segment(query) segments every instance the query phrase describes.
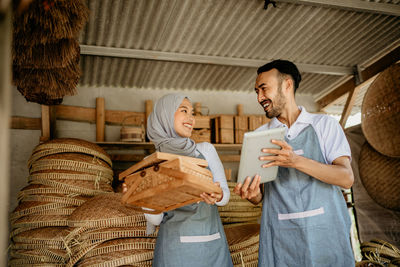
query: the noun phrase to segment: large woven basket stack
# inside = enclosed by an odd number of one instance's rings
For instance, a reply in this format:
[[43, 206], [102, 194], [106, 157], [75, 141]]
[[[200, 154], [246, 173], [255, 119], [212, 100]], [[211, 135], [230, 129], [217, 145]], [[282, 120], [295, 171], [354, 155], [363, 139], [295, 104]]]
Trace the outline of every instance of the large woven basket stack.
[[257, 267], [258, 263], [259, 237], [260, 224], [249, 224], [245, 224], [237, 225], [239, 224], [226, 225], [224, 226], [227, 239], [229, 247], [231, 254], [233, 265], [239, 267]]
[[79, 44], [77, 39], [80, 31], [88, 18], [88, 10], [82, 0], [33, 0], [22, 13], [15, 12], [14, 19], [13, 64], [13, 80], [17, 88], [26, 99], [25, 100], [48, 105], [61, 104], [63, 96], [76, 94], [76, 86], [79, 81], [81, 73], [79, 66], [80, 51]]
[[247, 200], [242, 198], [234, 193], [233, 190], [236, 184], [237, 183], [231, 182], [227, 182], [231, 193], [229, 202], [226, 206], [218, 207], [219, 213], [223, 224], [251, 223], [258, 223], [261, 216], [262, 204], [255, 205], [251, 203]]
[[393, 210], [400, 211], [400, 106], [400, 64], [394, 64], [379, 74], [369, 88], [364, 97], [362, 105], [362, 129], [367, 141], [362, 148], [359, 161], [360, 177], [366, 190], [373, 200], [385, 208]]
[[71, 258], [66, 266], [107, 266], [107, 267], [128, 265], [132, 266], [150, 266], [153, 258], [153, 252], [155, 244], [156, 232], [150, 235], [146, 235], [146, 221], [143, 213], [133, 208], [121, 204], [122, 193], [108, 193], [94, 197], [83, 204], [72, 213], [69, 218], [69, 224], [73, 229], [67, 237], [66, 241], [70, 250]]
[[19, 194], [19, 206], [10, 214], [11, 224], [11, 266], [25, 266], [31, 264], [65, 264], [68, 260], [67, 246], [65, 242], [66, 237], [70, 231], [67, 217], [78, 207], [90, 198], [101, 193], [113, 191], [111, 184], [113, 177], [113, 172], [111, 168], [111, 160], [104, 150], [92, 143], [77, 139], [55, 139], [39, 145], [34, 150], [28, 163], [30, 175], [28, 179], [29, 185], [21, 190]]

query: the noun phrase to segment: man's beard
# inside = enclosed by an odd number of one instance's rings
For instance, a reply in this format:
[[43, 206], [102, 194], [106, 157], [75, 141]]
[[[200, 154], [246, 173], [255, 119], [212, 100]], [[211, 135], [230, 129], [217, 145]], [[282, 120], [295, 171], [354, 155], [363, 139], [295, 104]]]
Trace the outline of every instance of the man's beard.
[[284, 107], [286, 103], [284, 97], [282, 93], [282, 88], [280, 85], [278, 89], [278, 94], [275, 101], [273, 101], [273, 107], [269, 110], [265, 112], [267, 118], [271, 119], [275, 117], [279, 117], [281, 114]]

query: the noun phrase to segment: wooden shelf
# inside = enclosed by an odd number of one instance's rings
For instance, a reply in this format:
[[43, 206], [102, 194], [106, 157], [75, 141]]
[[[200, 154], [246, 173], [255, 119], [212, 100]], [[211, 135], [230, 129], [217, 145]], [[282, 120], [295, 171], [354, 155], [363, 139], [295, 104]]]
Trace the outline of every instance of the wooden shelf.
[[[126, 150], [133, 149], [154, 149], [154, 146], [152, 142], [101, 142], [97, 142], [95, 143], [103, 148], [103, 149], [108, 150], [123, 150], [128, 149]], [[227, 151], [240, 151], [242, 146], [242, 144], [213, 144], [216, 149], [216, 150]]]

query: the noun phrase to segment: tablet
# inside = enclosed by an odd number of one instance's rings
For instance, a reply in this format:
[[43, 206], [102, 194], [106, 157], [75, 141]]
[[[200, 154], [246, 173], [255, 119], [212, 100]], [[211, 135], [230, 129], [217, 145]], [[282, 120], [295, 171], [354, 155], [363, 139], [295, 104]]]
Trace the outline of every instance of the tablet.
[[267, 161], [260, 161], [258, 157], [265, 155], [269, 155], [269, 154], [261, 152], [261, 149], [266, 148], [276, 148], [280, 149], [281, 147], [277, 145], [271, 143], [271, 139], [280, 140], [284, 140], [285, 132], [285, 128], [276, 128], [262, 131], [250, 132], [244, 134], [243, 144], [242, 147], [239, 168], [238, 177], [237, 182], [243, 184], [245, 178], [249, 176], [252, 178], [257, 174], [261, 175], [261, 179], [260, 183], [268, 182], [276, 179], [278, 168], [278, 166], [274, 166], [266, 168], [261, 168], [262, 165], [267, 163]]

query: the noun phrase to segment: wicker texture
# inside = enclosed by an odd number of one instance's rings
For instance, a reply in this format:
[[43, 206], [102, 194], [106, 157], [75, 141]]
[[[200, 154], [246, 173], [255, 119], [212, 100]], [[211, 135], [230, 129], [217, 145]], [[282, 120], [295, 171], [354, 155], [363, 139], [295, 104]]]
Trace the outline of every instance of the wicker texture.
[[[70, 248], [75, 239], [68, 241], [68, 237], [77, 232], [75, 228], [66, 228], [70, 224], [69, 219], [76, 209], [82, 205], [93, 196], [107, 192], [112, 192], [111, 184], [113, 177], [110, 158], [100, 147], [87, 141], [76, 139], [57, 139], [38, 145], [34, 150], [28, 164], [30, 175], [28, 179], [29, 185], [22, 189], [18, 195], [19, 204], [10, 216], [12, 229], [10, 251], [12, 266], [40, 265], [47, 266], [65, 266], [77, 252]], [[104, 240], [100, 239], [96, 241], [90, 240], [89, 245], [93, 247]], [[78, 245], [74, 248], [78, 250]]]
[[257, 266], [258, 262], [259, 234], [260, 224], [244, 224], [242, 225], [233, 225], [225, 226], [225, 231], [229, 247], [231, 254], [233, 264], [239, 266]]
[[379, 75], [370, 86], [364, 97], [362, 105], [362, 129], [365, 136], [368, 141], [372, 146], [376, 150], [380, 153], [392, 157], [400, 157], [400, 79], [400, 64], [394, 64], [379, 74]]
[[386, 208], [400, 211], [400, 159], [388, 157], [381, 154], [376, 151], [366, 142], [362, 147], [359, 160], [360, 178], [367, 192], [377, 203]]

